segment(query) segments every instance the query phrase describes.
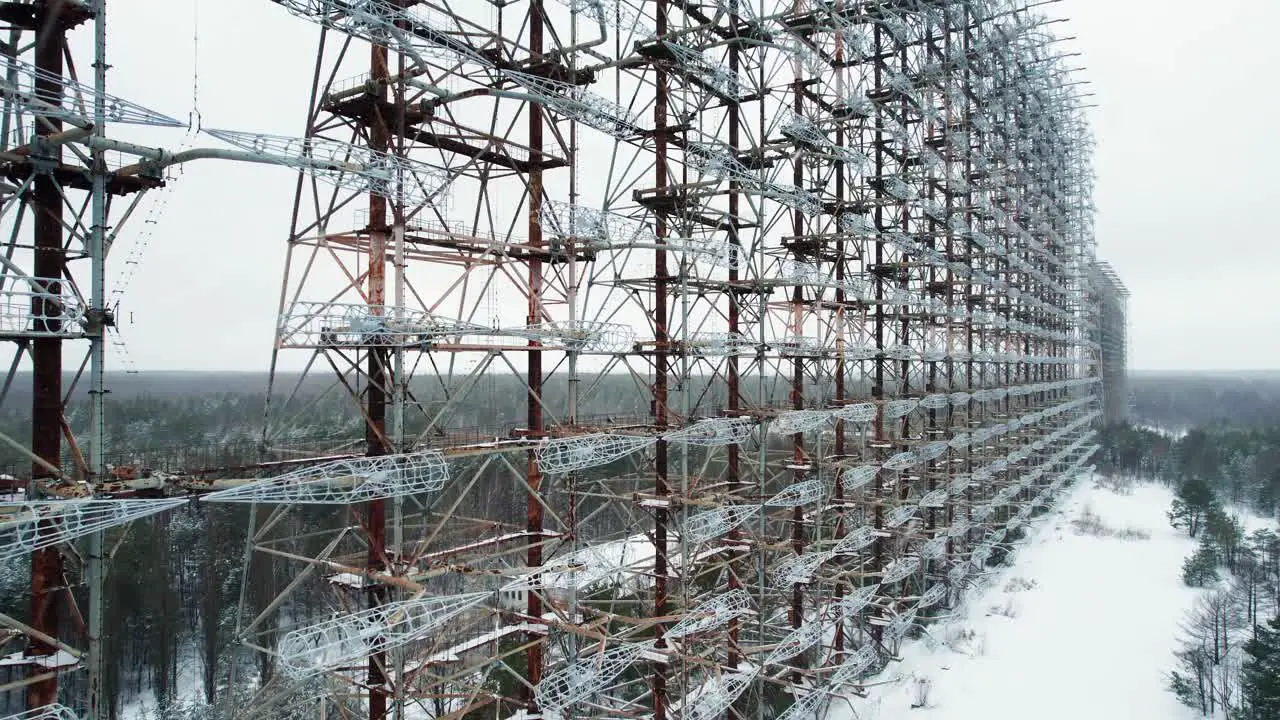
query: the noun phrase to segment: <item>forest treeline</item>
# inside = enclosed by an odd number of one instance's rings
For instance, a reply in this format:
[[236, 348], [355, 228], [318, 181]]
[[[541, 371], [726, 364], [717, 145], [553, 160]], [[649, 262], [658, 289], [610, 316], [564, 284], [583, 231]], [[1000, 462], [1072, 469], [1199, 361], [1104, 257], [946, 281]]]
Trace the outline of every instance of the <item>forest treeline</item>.
[[[127, 374], [111, 376], [105, 428], [108, 463], [117, 464], [143, 463], [160, 470], [199, 467], [219, 467], [271, 458], [256, 457], [267, 427], [266, 441], [269, 446], [311, 445], [335, 449], [363, 438], [363, 421], [349, 393], [326, 378], [279, 377], [271, 395], [271, 423], [266, 424], [267, 383], [264, 375], [233, 374], [163, 373], [153, 385]], [[526, 425], [526, 387], [522, 376], [493, 373], [470, 383], [460, 376], [446, 382], [435, 376], [416, 377], [411, 386], [405, 426], [408, 437], [474, 432], [477, 439], [505, 435]], [[601, 421], [610, 424], [645, 420], [652, 415], [650, 390], [630, 374], [590, 375], [577, 382], [577, 415], [583, 422]], [[695, 377], [683, 385], [670, 387], [669, 408], [692, 417], [713, 417], [724, 411], [723, 378]], [[30, 436], [30, 393], [19, 380], [4, 402], [8, 412], [0, 416], [0, 432], [23, 441]], [[562, 374], [546, 383], [541, 394], [547, 424], [563, 421], [570, 387]], [[782, 377], [766, 379], [744, 378], [741, 392], [749, 403], [758, 397], [787, 399], [791, 380]], [[77, 393], [67, 411], [69, 425], [79, 437], [87, 430], [88, 407], [86, 394]], [[31, 462], [17, 450], [0, 443], [0, 471], [23, 476]], [[831, 396], [832, 387], [812, 384], [806, 388], [807, 403], [820, 403]], [[63, 467], [74, 466], [70, 448], [65, 448]], [[851, 383], [846, 390], [854, 395], [867, 389]]]
[[1272, 527], [1249, 528], [1245, 515], [1275, 519], [1280, 512], [1280, 424], [1240, 425], [1219, 423], [1192, 428], [1177, 436], [1128, 425], [1103, 428], [1098, 467], [1103, 474], [1159, 480], [1172, 486], [1175, 496], [1167, 514], [1171, 525], [1197, 541], [1196, 550], [1184, 561], [1182, 579], [1189, 586], [1206, 589], [1183, 623], [1168, 687], [1186, 705], [1207, 717], [1228, 717], [1234, 720], [1274, 720], [1280, 716], [1280, 537]]
[[[137, 374], [112, 373], [108, 375], [107, 446], [113, 451], [227, 445], [251, 447], [261, 439], [267, 395], [267, 375], [259, 373], [148, 372]], [[1133, 424], [1178, 431], [1211, 425], [1254, 427], [1280, 426], [1280, 373], [1162, 373], [1140, 372], [1129, 375]], [[331, 379], [318, 374], [304, 380], [286, 374], [278, 377], [272, 393], [279, 422], [273, 429], [273, 440], [355, 438], [362, 430], [346, 393], [330, 391]], [[521, 379], [510, 374], [488, 373], [468, 389], [462, 402], [441, 417], [441, 426], [450, 431], [466, 429], [508, 429], [522, 424], [525, 391]], [[650, 410], [647, 392], [629, 374], [587, 378], [579, 384], [580, 416], [647, 416]], [[8, 392], [0, 419], [0, 432], [25, 440], [30, 428], [30, 377], [19, 375]], [[413, 399], [423, 410], [406, 416], [412, 431], [423, 431], [427, 414], [442, 408], [456, 387], [446, 388], [436, 379], [423, 374], [412, 386]], [[688, 391], [690, 414], [710, 415], [719, 410], [720, 394], [704, 392], [707, 382], [695, 378]], [[86, 412], [86, 382], [76, 383], [68, 419], [74, 431], [83, 432]], [[786, 397], [784, 377], [763, 382], [751, 376], [743, 381], [746, 393]], [[556, 411], [566, 406], [568, 388], [561, 375], [545, 388], [546, 406]], [[0, 445], [0, 470], [26, 461], [9, 448]], [[831, 388], [810, 386], [806, 393], [813, 399], [830, 395]], [[296, 385], [300, 396], [286, 409], [283, 401]], [[70, 388], [73, 378], [69, 374], [63, 384]], [[850, 387], [851, 394], [865, 389]]]
[[1280, 425], [1280, 372], [1193, 373], [1134, 372], [1129, 377], [1133, 422], [1179, 431], [1198, 426], [1225, 424], [1256, 427]]

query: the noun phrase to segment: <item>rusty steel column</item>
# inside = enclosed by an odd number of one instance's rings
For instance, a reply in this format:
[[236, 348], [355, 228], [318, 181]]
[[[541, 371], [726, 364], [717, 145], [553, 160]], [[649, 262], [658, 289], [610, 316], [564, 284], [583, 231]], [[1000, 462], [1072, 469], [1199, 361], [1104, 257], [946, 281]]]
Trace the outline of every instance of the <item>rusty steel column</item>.
[[[835, 323], [836, 335], [836, 354], [834, 366], [834, 405], [843, 406], [846, 399], [845, 375], [846, 371], [845, 349], [846, 307], [847, 297], [844, 287], [846, 276], [846, 249], [843, 232], [838, 223], [844, 204], [845, 182], [844, 160], [837, 160], [836, 165], [836, 206], [835, 277], [836, 281], [835, 300], [837, 318]], [[838, 468], [833, 468], [834, 484], [832, 503], [836, 509], [836, 520], [832, 538], [837, 542], [845, 535], [845, 518], [843, 486]], [[843, 459], [846, 454], [845, 421], [837, 417], [835, 421], [835, 432], [832, 452], [835, 457]], [[845, 622], [841, 620], [835, 624], [833, 648], [838, 662], [844, 649], [845, 633]], [[833, 588], [832, 605], [838, 605], [844, 597], [847, 582], [842, 579]], [[845, 147], [845, 124], [841, 122], [836, 125], [836, 147]], [[835, 60], [837, 64], [843, 63], [843, 47], [837, 42]]]
[[[883, 301], [885, 296], [884, 243], [877, 234], [874, 240], [874, 288], [876, 304], [873, 320], [873, 333], [877, 352], [874, 362], [874, 378], [872, 388], [872, 398], [877, 401], [877, 412], [874, 429], [874, 458], [878, 463], [884, 459], [887, 442], [884, 411], [885, 391], [884, 386], [886, 357], [883, 351], [885, 347], [885, 317]], [[873, 66], [873, 87], [882, 87], [884, 78], [882, 54], [884, 46], [883, 37], [885, 30], [878, 23], [873, 30], [874, 61]], [[874, 176], [882, 179], [885, 168], [883, 140], [885, 130], [882, 118], [877, 113], [874, 146]], [[874, 501], [873, 526], [878, 532], [884, 529], [884, 511], [882, 503], [882, 477], [884, 473], [882, 469], [877, 472], [872, 488]], [[872, 545], [872, 568], [884, 567], [885, 540], [878, 534]], [[883, 227], [884, 215], [883, 203], [876, 202], [873, 213], [874, 225], [877, 232]], [[878, 639], [879, 627], [874, 625], [870, 631]]]
[[[529, 119], [528, 243], [534, 248], [543, 247], [542, 228], [538, 217], [543, 191], [541, 156], [543, 148], [544, 121], [542, 108], [531, 102], [528, 106]], [[531, 449], [527, 455], [527, 475], [528, 485], [526, 530], [529, 534], [526, 562], [529, 569], [542, 565], [543, 511], [540, 496], [542, 477], [535, 451]], [[540, 341], [529, 340], [527, 379], [527, 429], [530, 437], [543, 437], [545, 432], [542, 408], [542, 354]], [[522, 691], [529, 708], [534, 708], [533, 693], [529, 686], [535, 686], [542, 678], [543, 648], [536, 633], [530, 631], [526, 636], [526, 664], [528, 685]], [[543, 284], [541, 260], [536, 250], [529, 259], [527, 321], [530, 326], [539, 322], [542, 314], [540, 299]], [[544, 26], [543, 0], [531, 0], [529, 12], [530, 62], [536, 64], [542, 59]], [[542, 602], [538, 589], [534, 588], [527, 593], [527, 615], [537, 621], [543, 614]]]
[[[56, 468], [61, 466], [61, 442], [63, 411], [62, 368], [62, 339], [55, 337], [41, 337], [31, 341], [33, 376], [32, 413], [32, 452]], [[66, 264], [63, 236], [63, 195], [59, 184], [49, 172], [35, 175], [32, 197], [34, 201], [34, 253], [33, 272], [36, 277], [59, 280], [46, 289], [55, 298], [60, 295]], [[32, 556], [30, 626], [50, 636], [58, 637], [64, 564], [59, 550], [55, 547], [36, 551]], [[64, 74], [65, 30], [57, 15], [59, 9], [56, 2], [54, 9], [40, 6], [34, 63], [46, 76], [36, 81], [36, 90], [42, 97], [61, 97], [63, 90], [60, 79]], [[58, 683], [56, 676], [30, 684], [27, 690], [27, 707], [36, 708], [56, 702]], [[56, 648], [32, 637], [25, 652], [28, 657], [54, 654]], [[35, 298], [33, 302], [33, 316], [57, 317], [60, 313], [52, 307], [46, 311], [38, 306], [57, 302]], [[36, 124], [37, 135], [49, 135], [61, 130], [62, 121], [50, 116], [48, 125]], [[52, 473], [37, 463], [32, 465], [33, 482], [53, 477]], [[38, 330], [53, 333], [62, 332], [62, 322], [48, 319]], [[48, 149], [50, 161], [61, 162], [62, 153], [58, 146]], [[30, 671], [31, 676], [46, 674], [45, 669], [33, 664]]]
[[[384, 348], [371, 344], [367, 349], [367, 372], [366, 405], [368, 414], [366, 428], [366, 454], [370, 456], [384, 455], [390, 452], [386, 436], [388, 371], [387, 356]], [[367, 289], [367, 303], [375, 315], [385, 315], [388, 223], [387, 201], [384, 196], [372, 193], [369, 197], [369, 239]], [[372, 571], [386, 570], [386, 501], [379, 499], [368, 503], [366, 520], [368, 540], [367, 566]], [[386, 667], [387, 653], [383, 650], [374, 650], [369, 657], [367, 675], [369, 690], [369, 720], [384, 720], [387, 714]], [[377, 104], [368, 118], [369, 149], [386, 153], [390, 145], [388, 119], [381, 116]], [[389, 53], [386, 47], [373, 45], [371, 51], [371, 79], [376, 82], [389, 78]], [[370, 607], [376, 607], [388, 601], [387, 587], [382, 584], [371, 587], [368, 600]], [[385, 99], [387, 85], [383, 82], [378, 84], [379, 99]]]
[[[796, 343], [796, 354], [792, 361], [791, 403], [794, 410], [804, 410], [804, 350], [803, 346], [804, 328], [804, 287], [798, 283], [792, 290], [792, 333]], [[809, 472], [800, 468], [806, 465], [806, 455], [803, 431], [793, 434], [792, 462], [796, 468], [793, 472], [793, 482], [798, 484], [804, 481]], [[805, 544], [804, 521], [804, 505], [798, 504], [792, 509], [792, 546], [797, 555], [803, 555]], [[790, 620], [793, 628], [799, 628], [803, 623], [803, 592], [801, 582], [792, 584], [791, 593]], [[802, 81], [798, 76], [793, 83], [793, 110], [797, 117], [803, 117]], [[792, 184], [797, 188], [803, 188], [804, 173], [802, 156], [798, 153], [793, 162]], [[792, 211], [792, 236], [800, 239], [804, 233], [805, 221], [803, 212], [798, 209]], [[798, 669], [793, 675], [793, 681], [799, 683], [800, 677]], [[820, 257], [814, 257], [815, 264], [820, 263]]]
[[[729, 290], [727, 294], [729, 302], [727, 318], [730, 343], [740, 332], [740, 296], [735, 287], [740, 280], [738, 264], [743, 256], [740, 234], [740, 184], [731, 178], [728, 196], [730, 259], [728, 271]], [[726, 361], [727, 416], [737, 417], [741, 410], [740, 377], [739, 359], [735, 348], [730, 347]], [[726, 480], [729, 494], [736, 497], [741, 488], [740, 447], [736, 443], [726, 446]], [[739, 149], [741, 128], [740, 105], [734, 102], [728, 112], [728, 145], [736, 157]], [[728, 632], [730, 640], [725, 663], [730, 668], [737, 667], [739, 662], [738, 644], [740, 633], [740, 624], [736, 615], [729, 620]], [[728, 53], [728, 63], [731, 74], [737, 78], [740, 66], [739, 46], [731, 43]], [[731, 591], [743, 587], [737, 572], [731, 565], [727, 586]], [[730, 0], [730, 16], [737, 23], [738, 0]], [[735, 539], [742, 537], [742, 531], [735, 526], [728, 537]]]
[[[668, 348], [667, 259], [665, 251], [660, 248], [655, 251], [655, 274], [654, 309], [655, 343], [653, 409], [655, 427], [666, 428], [668, 411]], [[655, 140], [655, 195], [661, 198], [667, 186], [667, 160], [668, 140], [666, 133], [668, 101], [667, 73], [659, 66], [655, 66], [654, 136]], [[660, 503], [655, 509], [654, 617], [667, 615], [667, 535], [668, 509]], [[661, 500], [669, 495], [668, 474], [668, 443], [660, 439], [655, 449], [655, 495]], [[666, 680], [662, 662], [653, 664], [653, 720], [666, 720]], [[667, 33], [667, 0], [655, 0], [655, 35], [660, 38]], [[666, 216], [660, 210], [655, 217], [655, 233], [659, 245], [664, 244], [668, 230]], [[666, 648], [662, 624], [655, 624], [656, 648]]]

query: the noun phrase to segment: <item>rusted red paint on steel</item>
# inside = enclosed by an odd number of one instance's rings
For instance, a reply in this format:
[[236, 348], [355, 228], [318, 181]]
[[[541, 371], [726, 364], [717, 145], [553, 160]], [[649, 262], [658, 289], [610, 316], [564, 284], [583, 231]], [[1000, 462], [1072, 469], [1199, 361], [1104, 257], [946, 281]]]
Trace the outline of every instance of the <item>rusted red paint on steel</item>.
[[[667, 419], [668, 328], [666, 253], [660, 249], [655, 252], [655, 288], [654, 311], [655, 335], [653, 409], [656, 427], [665, 427]], [[667, 185], [667, 161], [668, 139], [666, 135], [668, 99], [667, 73], [655, 65], [654, 137], [655, 141], [655, 189], [658, 196], [662, 195]], [[665, 506], [655, 508], [655, 582], [654, 615], [661, 618], [667, 614], [667, 532], [668, 512]], [[653, 720], [666, 720], [666, 679], [664, 665], [653, 662]], [[659, 441], [655, 453], [655, 494], [660, 498], [668, 494], [668, 449], [666, 441]], [[667, 4], [665, 0], [657, 0], [655, 7], [655, 25], [657, 37], [662, 37], [667, 31]], [[660, 212], [656, 214], [656, 234], [660, 244], [664, 242], [668, 229], [665, 215]], [[662, 624], [655, 624], [656, 647], [666, 647]]]
[[[726, 363], [727, 407], [729, 416], [737, 416], [740, 410], [739, 365], [737, 353], [730, 352]], [[740, 199], [738, 184], [734, 180], [730, 185], [728, 201], [730, 244], [730, 252], [740, 252], [739, 223]], [[726, 446], [726, 477], [730, 495], [737, 495], [740, 488], [740, 448], [736, 443]], [[740, 635], [739, 619], [735, 615], [730, 621], [728, 630], [729, 640], [725, 665], [731, 668], [737, 667], [740, 659], [737, 649]], [[728, 141], [732, 152], [737, 153], [740, 145], [741, 108], [735, 103], [728, 110]], [[729, 305], [727, 314], [729, 337], [734, 338], [740, 331], [740, 295], [729, 291], [726, 295]], [[728, 62], [731, 75], [737, 77], [740, 65], [739, 48], [738, 44], [731, 44], [728, 53]], [[728, 584], [730, 590], [740, 589], [742, 585], [735, 568], [730, 568]], [[736, 284], [740, 279], [737, 264], [730, 261], [728, 275], [730, 284]], [[743, 535], [736, 526], [730, 533], [731, 540], [737, 540]], [[737, 5], [730, 5], [735, 11]]]
[[[543, 193], [542, 155], [544, 134], [544, 120], [541, 106], [530, 102], [527, 106], [529, 127], [529, 152], [530, 164], [527, 203], [529, 245], [537, 249], [543, 246], [542, 230], [538, 215]], [[527, 531], [531, 534], [526, 557], [527, 566], [532, 568], [542, 565], [542, 546], [543, 512], [540, 496], [542, 478], [534, 449], [529, 449], [527, 456]], [[527, 428], [535, 438], [544, 434], [544, 420], [541, 404], [543, 381], [541, 342], [530, 340], [528, 356]], [[522, 687], [523, 698], [531, 709], [535, 709], [532, 689], [542, 678], [544, 648], [537, 633], [529, 632], [527, 636], [526, 667], [528, 684]], [[528, 263], [527, 323], [531, 325], [539, 322], [541, 317], [540, 297], [542, 290], [542, 262], [538, 253], [531, 253]], [[529, 10], [530, 61], [535, 64], [541, 60], [544, 40], [544, 10], [542, 0], [531, 0]], [[542, 599], [539, 592], [528, 592], [526, 613], [532, 618], [539, 619], [543, 615]]]
[[[62, 340], [52, 337], [32, 340], [33, 390], [32, 403], [32, 452], [55, 467], [61, 467], [61, 439], [63, 410], [62, 377]], [[34, 276], [62, 280], [66, 263], [63, 243], [63, 199], [60, 187], [53, 175], [37, 174], [34, 181]], [[33, 553], [31, 577], [31, 627], [55, 638], [59, 630], [63, 561], [57, 548], [49, 548]], [[62, 96], [62, 83], [54, 78], [63, 77], [65, 41], [60, 23], [47, 23], [38, 31], [34, 56], [36, 67], [47, 74], [36, 83], [36, 92], [45, 98]], [[56, 675], [27, 686], [27, 708], [36, 708], [56, 702], [58, 683]], [[28, 656], [48, 655], [56, 650], [48, 644], [32, 638], [26, 650]], [[48, 117], [49, 127], [37, 130], [41, 135], [57, 133], [63, 124], [55, 117]], [[48, 479], [52, 474], [40, 465], [32, 465], [32, 479]], [[41, 329], [55, 333], [61, 331], [61, 322], [50, 320]], [[44, 313], [57, 316], [57, 309], [33, 308], [38, 316]], [[31, 676], [44, 674], [44, 669], [31, 665]], [[60, 293], [61, 282], [48, 288], [55, 296]], [[59, 162], [62, 154], [59, 145], [52, 148]]]
[[[367, 351], [367, 401], [366, 454], [370, 456], [384, 455], [390, 451], [386, 439], [388, 369], [385, 349], [371, 346]], [[369, 219], [370, 239], [367, 278], [366, 301], [372, 308], [385, 307], [388, 221], [387, 199], [381, 195], [369, 193]], [[368, 548], [366, 562], [368, 569], [375, 572], [386, 570], [386, 500], [374, 500], [369, 503], [366, 520]], [[384, 720], [387, 715], [388, 694], [386, 687], [386, 651], [375, 651], [368, 656], [367, 681], [369, 689], [368, 720]], [[393, 119], [380, 116], [377, 103], [367, 119], [371, 150], [386, 152], [390, 145], [388, 123]], [[374, 80], [385, 80], [389, 75], [389, 53], [386, 47], [373, 45], [370, 58], [371, 76]], [[371, 584], [368, 600], [370, 608], [379, 606], [388, 601], [388, 588], [381, 584]], [[386, 94], [386, 84], [379, 84], [380, 92]]]

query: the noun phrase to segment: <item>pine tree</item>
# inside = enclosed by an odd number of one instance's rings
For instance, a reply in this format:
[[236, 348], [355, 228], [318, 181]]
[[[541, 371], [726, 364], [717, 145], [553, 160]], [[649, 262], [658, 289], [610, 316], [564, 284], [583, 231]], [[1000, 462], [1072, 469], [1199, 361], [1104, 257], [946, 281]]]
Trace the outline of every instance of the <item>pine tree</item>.
[[1270, 621], [1267, 626], [1257, 626], [1254, 637], [1244, 645], [1244, 651], [1246, 655], [1241, 672], [1242, 709], [1238, 720], [1274, 720], [1280, 717], [1280, 617]]
[[1191, 587], [1204, 587], [1218, 580], [1219, 576], [1217, 570], [1219, 559], [1217, 549], [1209, 538], [1205, 537], [1201, 541], [1196, 551], [1184, 561], [1183, 570], [1183, 579], [1185, 584]]
[[1179, 487], [1167, 515], [1174, 528], [1187, 528], [1190, 537], [1196, 537], [1209, 511], [1217, 505], [1212, 489], [1207, 482], [1200, 478], [1193, 476]]

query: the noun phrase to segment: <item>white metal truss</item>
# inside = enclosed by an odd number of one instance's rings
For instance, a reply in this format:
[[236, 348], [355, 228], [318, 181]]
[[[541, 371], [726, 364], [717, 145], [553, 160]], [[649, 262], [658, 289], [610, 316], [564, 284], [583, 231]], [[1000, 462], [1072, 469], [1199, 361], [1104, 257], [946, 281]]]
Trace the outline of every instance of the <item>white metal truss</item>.
[[0, 337], [15, 338], [59, 337], [80, 337], [84, 331], [85, 306], [66, 281], [52, 278], [24, 277], [5, 275], [0, 277]]
[[663, 45], [675, 58], [681, 70], [698, 78], [713, 92], [728, 99], [737, 99], [744, 95], [743, 85], [737, 76], [722, 64], [710, 59], [697, 50], [673, 41], [663, 41]]
[[696, 545], [708, 542], [724, 535], [758, 511], [758, 505], [726, 505], [690, 515], [684, 524], [684, 537], [692, 544]]
[[740, 334], [730, 333], [704, 332], [692, 333], [686, 343], [694, 353], [706, 356], [720, 356], [735, 355], [750, 352], [754, 349], [754, 343]]
[[822, 480], [813, 479], [788, 486], [767, 500], [765, 504], [772, 507], [798, 507], [822, 501], [827, 491], [826, 485]]
[[947, 585], [943, 583], [935, 583], [928, 588], [921, 596], [915, 606], [917, 610], [927, 608], [937, 604], [945, 599], [949, 593], [949, 589]]
[[619, 353], [630, 349], [635, 341], [635, 332], [631, 327], [616, 323], [580, 320], [570, 321], [566, 320], [549, 322], [510, 329], [503, 329], [502, 333], [538, 340], [556, 347], [579, 352]]
[[794, 410], [780, 413], [769, 426], [769, 433], [774, 434], [789, 434], [809, 432], [825, 425], [832, 417], [831, 411], [821, 410]]
[[917, 511], [917, 506], [908, 504], [896, 507], [886, 513], [884, 520], [886, 527], [893, 528], [899, 527], [906, 523], [914, 517]]
[[572, 437], [552, 439], [539, 447], [537, 456], [539, 465], [545, 473], [563, 473], [605, 465], [637, 452], [657, 442], [657, 437], [599, 433]]
[[666, 433], [661, 437], [669, 443], [706, 447], [716, 447], [743, 443], [749, 439], [756, 424], [749, 418], [708, 418], [688, 425], [678, 430]]
[[873, 422], [877, 415], [877, 408], [874, 403], [866, 402], [842, 406], [831, 411], [834, 417], [850, 422], [859, 423], [866, 423]]
[[543, 200], [538, 216], [540, 224], [548, 236], [562, 240], [583, 242], [586, 246], [596, 249], [620, 249], [657, 244], [657, 239], [650, 228], [628, 217], [604, 210], [577, 205], [547, 198]]
[[546, 712], [557, 715], [571, 705], [582, 702], [606, 689], [619, 676], [639, 660], [652, 643], [615, 646], [567, 665], [542, 679], [534, 688], [537, 701]]
[[304, 171], [335, 185], [353, 190], [367, 192], [414, 205], [433, 204], [449, 184], [448, 174], [423, 163], [400, 156], [322, 137], [302, 138], [220, 129], [204, 129], [206, 133], [268, 162]]
[[818, 622], [808, 622], [793, 630], [782, 639], [764, 661], [764, 665], [773, 665], [782, 663], [818, 644], [822, 639], [824, 631], [823, 625]]
[[440, 453], [432, 450], [412, 453], [336, 460], [313, 467], [299, 469], [277, 476], [214, 492], [204, 497], [207, 502], [313, 504], [352, 504], [383, 498], [404, 497], [441, 490], [449, 478], [449, 466]]
[[778, 716], [777, 720], [811, 720], [819, 715], [820, 709], [829, 696], [821, 688], [810, 691], [796, 699], [794, 703]]
[[686, 698], [685, 704], [681, 707], [679, 716], [688, 720], [713, 720], [723, 716], [726, 711], [755, 679], [755, 672], [723, 672], [717, 677], [713, 677], [695, 691], [698, 694]]
[[939, 488], [928, 493], [920, 498], [919, 505], [923, 508], [940, 508], [944, 506], [948, 498], [948, 492], [946, 488]]
[[922, 545], [920, 551], [920, 555], [922, 559], [933, 560], [940, 558], [946, 554], [949, 539], [947, 535], [941, 535], [931, 539]]
[[[0, 76], [0, 101], [14, 108], [21, 108], [35, 116], [57, 119], [83, 127], [92, 125], [98, 93], [94, 87], [41, 69], [13, 57], [5, 59], [5, 74]], [[158, 127], [184, 127], [185, 123], [127, 100], [104, 93], [101, 98], [105, 106], [107, 119], [111, 123], [146, 125]], [[57, 88], [53, 93], [48, 88]]]
[[492, 332], [485, 327], [437, 317], [425, 311], [402, 307], [388, 306], [376, 308], [364, 304], [299, 301], [290, 305], [280, 319], [277, 335], [281, 347], [335, 347], [404, 346], [428, 343], [439, 337]]
[[643, 132], [637, 115], [614, 103], [579, 86], [511, 70], [503, 70], [502, 75], [514, 82], [541, 104], [579, 122], [620, 139], [632, 138]]
[[846, 657], [843, 663], [839, 666], [830, 678], [829, 686], [836, 687], [845, 684], [854, 682], [873, 666], [879, 659], [879, 653], [873, 644], [867, 643]]
[[884, 573], [881, 580], [881, 584], [891, 584], [899, 582], [916, 573], [920, 568], [920, 562], [919, 558], [912, 556], [906, 556], [895, 561]]
[[819, 567], [831, 557], [831, 553], [817, 552], [811, 552], [790, 556], [778, 563], [773, 572], [775, 587], [786, 588], [796, 584], [802, 584], [810, 582]]
[[752, 603], [750, 595], [743, 589], [737, 588], [726, 592], [715, 595], [687, 612], [683, 618], [665, 631], [664, 636], [670, 639], [676, 639], [721, 627], [733, 618], [745, 615], [752, 611]]
[[842, 618], [853, 618], [871, 603], [879, 591], [879, 584], [870, 584], [858, 588], [842, 598], [837, 607], [837, 611]]
[[73, 710], [63, 705], [54, 703], [0, 718], [0, 720], [80, 720]]
[[291, 631], [282, 636], [279, 646], [279, 656], [286, 673], [295, 678], [302, 678], [326, 672], [337, 671], [355, 665], [366, 665], [368, 655], [376, 649], [389, 650], [429, 636], [434, 630], [490, 598], [491, 593], [471, 593], [451, 596], [430, 597], [391, 603], [348, 614], [340, 615], [326, 621]]
[[884, 462], [882, 467], [887, 470], [894, 471], [901, 471], [913, 467], [921, 461], [916, 452], [912, 451], [904, 451], [893, 456]]
[[897, 642], [902, 640], [910, 630], [912, 626], [915, 622], [917, 613], [915, 608], [909, 608], [904, 611], [892, 617], [889, 623], [884, 626], [883, 631], [883, 637], [886, 642]]
[[880, 470], [880, 466], [870, 465], [861, 465], [853, 467], [847, 468], [841, 473], [841, 481], [843, 489], [846, 493], [850, 493], [863, 487], [875, 479]]
[[449, 61], [466, 61], [486, 66], [491, 65], [491, 61], [476, 48], [458, 39], [457, 35], [449, 33], [443, 18], [437, 17], [432, 10], [419, 7], [403, 7], [389, 0], [272, 0], [293, 14], [326, 27], [336, 28], [349, 35], [374, 43], [390, 43], [415, 60], [418, 65], [425, 65], [425, 58], [429, 57]]
[[854, 553], [872, 544], [876, 537], [876, 532], [871, 526], [861, 525], [851, 530], [835, 544], [832, 550], [833, 554], [845, 554]]
[[50, 547], [175, 508], [187, 503], [186, 498], [168, 498], [164, 499], [89, 499], [34, 501], [12, 504], [0, 503], [0, 561], [6, 561], [39, 549]]

